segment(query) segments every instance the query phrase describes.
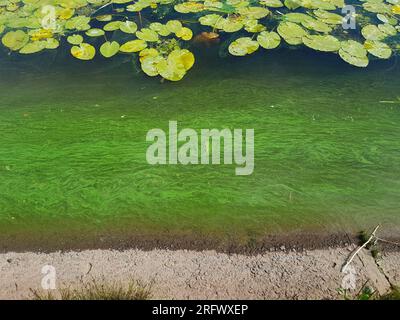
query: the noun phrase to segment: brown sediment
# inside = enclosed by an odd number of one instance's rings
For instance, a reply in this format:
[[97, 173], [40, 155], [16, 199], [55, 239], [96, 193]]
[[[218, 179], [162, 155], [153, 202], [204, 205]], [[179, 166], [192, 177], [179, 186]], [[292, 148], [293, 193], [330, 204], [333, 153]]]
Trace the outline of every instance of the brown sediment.
[[[142, 231], [122, 232], [118, 230], [86, 231], [70, 230], [65, 232], [57, 231], [42, 231], [34, 230], [25, 232], [9, 232], [0, 234], [0, 252], [6, 252], [13, 251], [17, 252], [34, 251], [49, 252], [61, 250], [62, 251], [96, 249], [114, 249], [118, 250], [135, 249], [147, 250], [160, 249], [178, 250], [182, 249], [199, 251], [204, 250], [214, 250], [218, 252], [245, 254], [255, 254], [268, 251], [308, 250], [341, 247], [359, 243], [357, 234], [340, 233], [296, 232], [269, 234], [253, 238], [240, 236], [197, 233], [190, 232]], [[383, 243], [379, 245], [387, 250], [398, 251], [400, 247], [389, 243]], [[398, 238], [386, 238], [395, 242], [400, 242]]]

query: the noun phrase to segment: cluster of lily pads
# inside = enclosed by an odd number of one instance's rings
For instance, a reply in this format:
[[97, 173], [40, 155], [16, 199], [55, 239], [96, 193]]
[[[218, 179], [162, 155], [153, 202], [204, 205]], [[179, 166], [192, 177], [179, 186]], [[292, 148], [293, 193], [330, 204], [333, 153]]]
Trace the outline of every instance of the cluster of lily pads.
[[118, 54], [132, 55], [139, 63], [144, 73], [150, 76], [158, 76], [171, 81], [180, 81], [195, 62], [194, 54], [188, 50], [194, 44], [212, 39], [233, 56], [245, 56], [261, 49], [270, 50], [282, 46], [296, 46], [303, 45], [317, 51], [337, 53], [347, 63], [359, 67], [366, 67], [371, 58], [388, 59], [399, 50], [400, 38], [398, 34], [400, 30], [400, 0], [352, 0], [350, 4], [355, 7], [355, 29], [343, 29], [344, 16], [341, 9], [346, 5], [345, 0], [136, 0], [0, 0], [0, 30], [1, 42], [9, 53], [30, 54], [67, 47], [73, 57], [82, 60], [91, 60], [98, 54], [105, 58], [111, 58]]

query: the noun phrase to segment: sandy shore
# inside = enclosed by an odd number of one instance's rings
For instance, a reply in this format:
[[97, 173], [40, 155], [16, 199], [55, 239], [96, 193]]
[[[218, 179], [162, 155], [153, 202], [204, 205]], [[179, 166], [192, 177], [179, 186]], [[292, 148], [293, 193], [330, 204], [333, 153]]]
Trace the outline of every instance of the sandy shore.
[[162, 250], [153, 250], [147, 251], [132, 249], [122, 251], [110, 250], [92, 250], [45, 253], [28, 252], [24, 253], [9, 252], [0, 254], [0, 299], [30, 298], [30, 289], [40, 289], [43, 275], [41, 272], [44, 265], [55, 266], [57, 287], [77, 286], [94, 278], [109, 281], [125, 281], [133, 279], [146, 283], [153, 283], [153, 298], [170, 299], [340, 299], [344, 297], [337, 290], [344, 285], [343, 279], [351, 280], [356, 287], [351, 291], [356, 294], [366, 282], [381, 293], [385, 293], [393, 285], [400, 285], [400, 252], [396, 251], [383, 252], [377, 264], [368, 251], [363, 250], [351, 265], [355, 269], [351, 278], [345, 278], [349, 274], [342, 273], [340, 268], [354, 249], [354, 244], [346, 247], [295, 251], [270, 251], [255, 255], [229, 254], [214, 251]]

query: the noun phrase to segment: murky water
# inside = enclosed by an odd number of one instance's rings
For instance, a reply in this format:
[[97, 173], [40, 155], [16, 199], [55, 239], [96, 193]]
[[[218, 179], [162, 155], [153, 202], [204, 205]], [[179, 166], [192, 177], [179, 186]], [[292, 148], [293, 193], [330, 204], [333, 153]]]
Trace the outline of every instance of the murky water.
[[[385, 232], [391, 233], [400, 231], [400, 92], [400, 72], [394, 60], [375, 62], [367, 69], [356, 69], [346, 65], [333, 55], [320, 55], [307, 52], [282, 50], [275, 53], [243, 58], [215, 59], [211, 57], [201, 57], [192, 71], [179, 83], [165, 83], [137, 74], [127, 65], [111, 68], [106, 66], [79, 62], [65, 66], [40, 68], [36, 71], [2, 62], [0, 74], [0, 229], [5, 234], [20, 230], [51, 230], [67, 233], [72, 223], [95, 230], [103, 225], [132, 226], [132, 230], [166, 231], [170, 233], [214, 233], [229, 237], [255, 237], [284, 231], [305, 232], [312, 230], [327, 232], [340, 230], [355, 231], [381, 223]], [[235, 176], [233, 165], [192, 165], [150, 166], [146, 161], [146, 132], [153, 128], [168, 129], [168, 120], [178, 120], [178, 128], [255, 128], [255, 169], [251, 176]]]

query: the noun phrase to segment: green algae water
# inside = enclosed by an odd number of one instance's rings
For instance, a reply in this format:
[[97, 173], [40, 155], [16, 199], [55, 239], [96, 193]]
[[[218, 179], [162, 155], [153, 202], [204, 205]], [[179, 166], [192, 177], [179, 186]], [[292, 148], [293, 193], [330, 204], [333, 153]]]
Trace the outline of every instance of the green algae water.
[[[250, 57], [223, 59], [199, 55], [197, 63], [183, 81], [178, 83], [163, 83], [136, 73], [129, 63], [112, 67], [96, 63], [70, 63], [33, 69], [20, 61], [8, 62], [4, 59], [0, 68], [0, 225], [2, 248], [26, 247], [40, 238], [40, 245], [52, 247], [54, 243], [73, 242], [77, 247], [89, 239], [96, 245], [107, 237], [122, 241], [126, 235], [154, 239], [161, 235], [169, 239], [183, 235], [195, 238], [212, 237], [244, 243], [257, 240], [269, 235], [354, 232], [381, 224], [383, 233], [394, 236], [400, 231], [400, 102], [399, 98], [400, 72], [394, 59], [373, 64], [367, 69], [354, 69], [334, 57], [303, 51], [283, 50], [275, 53]], [[146, 133], [153, 128], [168, 130], [169, 120], [178, 121], [178, 128], [218, 128], [255, 128], [255, 170], [250, 176], [235, 176], [234, 165], [149, 165], [146, 161]]]

